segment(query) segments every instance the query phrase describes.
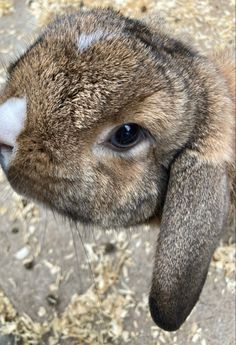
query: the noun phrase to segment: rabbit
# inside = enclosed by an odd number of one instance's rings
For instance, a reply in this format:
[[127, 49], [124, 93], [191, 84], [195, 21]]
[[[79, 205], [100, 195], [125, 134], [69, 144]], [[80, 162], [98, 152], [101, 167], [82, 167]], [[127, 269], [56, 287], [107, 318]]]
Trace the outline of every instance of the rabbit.
[[0, 137], [1, 165], [10, 184], [16, 192], [43, 204], [73, 221], [105, 228], [127, 227], [148, 222], [160, 222], [160, 232], [157, 239], [149, 302], [150, 313], [155, 323], [164, 330], [173, 331], [179, 329], [198, 300], [206, 278], [211, 257], [228, 224], [234, 220], [235, 190], [235, 117], [234, 113], [235, 99], [234, 60], [230, 53], [222, 53], [206, 57], [188, 44], [183, 42], [166, 28], [161, 21], [130, 19], [111, 9], [95, 9], [59, 17], [47, 26], [31, 46], [15, 61], [8, 66], [8, 79], [0, 94]]

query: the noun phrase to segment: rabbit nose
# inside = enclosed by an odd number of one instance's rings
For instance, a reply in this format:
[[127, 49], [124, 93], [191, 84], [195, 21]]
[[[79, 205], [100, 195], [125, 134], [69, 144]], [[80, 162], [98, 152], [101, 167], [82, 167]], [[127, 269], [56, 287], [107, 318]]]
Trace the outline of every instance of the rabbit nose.
[[10, 162], [13, 150], [13, 147], [5, 145], [0, 144], [0, 167], [2, 164], [3, 169], [6, 170]]
[[26, 117], [26, 98], [18, 98], [14, 97], [10, 98], [2, 104], [0, 106], [0, 157], [2, 165], [5, 167], [9, 164], [13, 150], [15, 147], [17, 138], [22, 130], [24, 126], [24, 122]]

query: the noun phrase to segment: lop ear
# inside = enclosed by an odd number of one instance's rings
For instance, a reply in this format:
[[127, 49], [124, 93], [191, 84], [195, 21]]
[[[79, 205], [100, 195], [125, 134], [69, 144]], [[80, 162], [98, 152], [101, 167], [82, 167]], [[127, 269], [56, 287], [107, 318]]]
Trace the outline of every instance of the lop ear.
[[177, 330], [185, 320], [198, 300], [207, 275], [210, 260], [220, 238], [228, 212], [228, 184], [227, 175], [224, 167], [214, 166], [199, 158], [186, 149], [172, 164], [168, 189], [165, 202], [156, 252], [152, 284], [149, 301], [150, 311], [154, 322], [160, 327], [168, 331]]

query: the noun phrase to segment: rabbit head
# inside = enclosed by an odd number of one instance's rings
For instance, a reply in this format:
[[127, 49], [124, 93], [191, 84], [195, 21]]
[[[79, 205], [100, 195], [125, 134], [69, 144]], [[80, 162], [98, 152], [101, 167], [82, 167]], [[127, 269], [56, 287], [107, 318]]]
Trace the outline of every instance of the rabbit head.
[[228, 177], [225, 165], [232, 160], [233, 144], [232, 100], [228, 94], [225, 80], [208, 60], [184, 44], [165, 33], [160, 26], [130, 19], [110, 10], [95, 10], [59, 18], [47, 27], [39, 37], [18, 60], [10, 65], [8, 72], [8, 80], [0, 95], [0, 136], [1, 164], [12, 187], [18, 192], [42, 203], [75, 221], [101, 226], [105, 228], [135, 225], [156, 218], [161, 219], [160, 234], [158, 238], [150, 300], [150, 308], [153, 319], [161, 327], [167, 330], [176, 330], [187, 317], [197, 300], [204, 283], [210, 259], [220, 237], [228, 211]]

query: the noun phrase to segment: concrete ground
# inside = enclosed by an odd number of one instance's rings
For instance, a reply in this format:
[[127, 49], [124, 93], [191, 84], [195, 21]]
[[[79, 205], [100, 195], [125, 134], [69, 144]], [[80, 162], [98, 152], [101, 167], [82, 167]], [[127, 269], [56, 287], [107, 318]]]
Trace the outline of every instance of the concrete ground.
[[[122, 345], [127, 342], [124, 334], [128, 334], [127, 343], [134, 345], [154, 345], [165, 344], [188, 345], [192, 344], [201, 345], [235, 345], [235, 251], [233, 246], [223, 246], [217, 252], [211, 266], [206, 283], [199, 301], [189, 318], [179, 331], [172, 333], [164, 332], [155, 327], [149, 316], [146, 300], [150, 285], [153, 257], [153, 248], [157, 235], [157, 229], [145, 227], [135, 229], [128, 233], [121, 231], [118, 235], [114, 231], [107, 234], [79, 227], [81, 238], [76, 230], [56, 216], [29, 203], [13, 194], [4, 177], [0, 175], [0, 289], [13, 305], [18, 316], [26, 315], [31, 318], [33, 323], [43, 324], [61, 314], [71, 302], [71, 297], [75, 294], [86, 293], [97, 273], [92, 274], [88, 263], [89, 255], [93, 255], [86, 243], [95, 243], [96, 247], [105, 246], [108, 260], [115, 260], [119, 253], [124, 252], [131, 264], [126, 260], [119, 275], [117, 285], [130, 292], [123, 293], [126, 297], [130, 294], [132, 303], [124, 305], [125, 316], [122, 325], [122, 336], [118, 336], [116, 341], [109, 343]], [[20, 48], [27, 35], [36, 29], [36, 20], [26, 8], [23, 1], [15, 1], [15, 12], [11, 15], [0, 18], [0, 60], [8, 61]], [[3, 335], [0, 327], [0, 345], [16, 344], [16, 337]], [[66, 337], [56, 341], [59, 345], [70, 344], [87, 344]], [[48, 333], [36, 343], [28, 339], [24, 344], [51, 344]], [[7, 322], [0, 300], [0, 325]], [[116, 249], [116, 243], [125, 244], [125, 249]], [[4, 74], [2, 70], [0, 82], [4, 80]], [[116, 285], [112, 286], [113, 291], [117, 291]]]

